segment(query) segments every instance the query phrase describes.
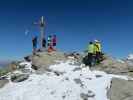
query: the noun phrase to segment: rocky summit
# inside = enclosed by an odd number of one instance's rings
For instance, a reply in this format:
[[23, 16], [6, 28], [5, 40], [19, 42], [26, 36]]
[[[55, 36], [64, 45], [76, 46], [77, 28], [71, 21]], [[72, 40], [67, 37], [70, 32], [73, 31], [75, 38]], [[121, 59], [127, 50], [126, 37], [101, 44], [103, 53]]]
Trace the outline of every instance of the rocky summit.
[[57, 52], [50, 52], [52, 53], [44, 52], [39, 52], [34, 55], [30, 55], [23, 58], [26, 60], [20, 61], [16, 61], [10, 64], [8, 68], [4, 74], [1, 74], [0, 79], [0, 100], [13, 100], [45, 100], [59, 100], [133, 100], [133, 90], [132, 86], [133, 82], [133, 63], [132, 59], [118, 59], [108, 56], [106, 56], [104, 60], [98, 65], [92, 66], [91, 68], [83, 63], [82, 60], [84, 57], [84, 55], [76, 52], [69, 53]]

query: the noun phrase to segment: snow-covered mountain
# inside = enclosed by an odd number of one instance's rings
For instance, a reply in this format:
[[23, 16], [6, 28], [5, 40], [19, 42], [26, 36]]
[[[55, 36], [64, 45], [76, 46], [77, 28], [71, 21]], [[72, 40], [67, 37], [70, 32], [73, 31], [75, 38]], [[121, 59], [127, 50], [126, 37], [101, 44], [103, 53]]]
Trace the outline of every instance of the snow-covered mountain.
[[[39, 75], [34, 73], [31, 73], [29, 78], [26, 80], [22, 82], [18, 83], [14, 83], [10, 81], [10, 82], [1, 89], [0, 90], [0, 100], [108, 100], [107, 93], [110, 88], [111, 81], [112, 77], [115, 77], [125, 79], [127, 80], [128, 78], [124, 76], [111, 75], [104, 73], [106, 72], [98, 71], [91, 71], [89, 68], [82, 65], [73, 65], [75, 64], [71, 61], [66, 61], [68, 62], [62, 62], [59, 64], [52, 65], [49, 67], [51, 71], [49, 72], [44, 73], [43, 75]], [[22, 64], [30, 67], [31, 66], [30, 63], [26, 63], [28, 62]]]
[[[19, 62], [18, 61], [16, 69], [12, 73], [8, 73], [8, 74], [4, 76], [10, 82], [3, 85], [2, 89], [0, 86], [0, 100], [111, 100], [120, 100], [118, 95], [117, 99], [112, 99], [111, 97], [114, 97], [114, 91], [116, 91], [114, 87], [112, 91], [112, 92], [110, 90], [113, 83], [111, 82], [113, 78], [128, 80], [133, 80], [133, 78], [129, 76], [127, 76], [131, 74], [128, 72], [132, 72], [132, 64], [131, 55], [129, 58], [130, 60], [126, 59], [128, 60], [115, 59], [111, 57], [106, 57], [106, 58], [100, 65], [96, 66], [93, 68], [89, 68], [89, 66], [85, 66], [80, 60], [82, 60], [79, 55], [66, 55], [62, 53], [58, 53], [56, 52], [52, 54], [48, 54], [45, 52], [43, 53], [39, 53], [39, 55], [32, 57], [32, 61], [28, 62], [24, 61]], [[109, 93], [113, 93], [111, 95], [109, 98]], [[131, 87], [131, 94], [133, 93], [132, 90], [133, 90]], [[3, 81], [1, 80], [0, 80], [1, 83]], [[123, 86], [123, 84], [121, 85], [119, 86]], [[122, 93], [122, 97], [123, 99], [123, 95]], [[124, 94], [124, 96], [126, 95], [128, 94]], [[130, 64], [131, 66], [128, 65]], [[123, 76], [120, 75], [125, 75]], [[128, 91], [128, 86], [127, 89]]]

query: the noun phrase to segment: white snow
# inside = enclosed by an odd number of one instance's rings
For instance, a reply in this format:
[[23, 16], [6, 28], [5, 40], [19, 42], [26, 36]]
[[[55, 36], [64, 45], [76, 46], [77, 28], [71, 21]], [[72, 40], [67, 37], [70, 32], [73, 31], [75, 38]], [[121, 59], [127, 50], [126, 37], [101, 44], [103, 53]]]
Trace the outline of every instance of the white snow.
[[[87, 100], [109, 100], [107, 97], [107, 91], [110, 87], [110, 85], [112, 77], [115, 77], [125, 79], [129, 79], [125, 76], [123, 76], [109, 75], [103, 72], [99, 71], [90, 71], [89, 67], [86, 67], [82, 68], [82, 66], [77, 66], [68, 61], [68, 62], [50, 66], [50, 70], [51, 68], [52, 72], [47, 72], [42, 75], [32, 74], [30, 76], [28, 80], [18, 83], [13, 83], [11, 82], [4, 87], [0, 89], [0, 100], [84, 100], [81, 98], [81, 94], [87, 94], [91, 96], [87, 98], [89, 99]], [[61, 73], [60, 75], [56, 75], [55, 72], [57, 72]]]
[[123, 60], [119, 59], [117, 59], [117, 61], [124, 64], [125, 62]]
[[31, 62], [22, 62], [18, 65], [23, 66], [25, 66], [24, 70], [25, 69], [32, 71], [30, 72], [34, 72], [34, 70], [32, 68]]
[[129, 60], [133, 60], [133, 54], [129, 54], [127, 58]]

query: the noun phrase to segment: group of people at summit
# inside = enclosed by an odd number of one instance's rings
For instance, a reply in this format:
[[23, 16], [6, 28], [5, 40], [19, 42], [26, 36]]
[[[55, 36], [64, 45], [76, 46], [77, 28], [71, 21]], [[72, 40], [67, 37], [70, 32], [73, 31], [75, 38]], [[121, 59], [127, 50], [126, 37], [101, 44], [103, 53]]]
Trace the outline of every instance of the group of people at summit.
[[98, 40], [93, 40], [95, 41], [90, 41], [87, 49], [88, 54], [87, 57], [87, 64], [90, 66], [94, 66], [96, 64], [100, 64], [100, 63], [103, 59], [103, 55], [101, 46], [101, 42]]
[[[84, 64], [91, 66], [93, 66], [97, 64], [101, 64], [100, 63], [103, 59], [103, 55], [101, 46], [101, 42], [98, 40], [93, 40], [95, 41], [90, 41], [87, 49], [86, 63]], [[42, 40], [43, 44], [42, 42], [42, 47], [46, 49], [44, 50], [48, 50], [46, 51], [48, 52], [56, 51], [56, 46], [57, 42], [56, 44], [57, 40], [56, 35], [49, 35], [47, 38], [47, 42], [45, 38]], [[37, 40], [38, 42], [37, 36], [36, 36], [32, 38], [33, 52], [33, 54], [37, 53], [35, 52], [38, 51], [37, 46]]]
[[[57, 42], [56, 35], [50, 35], [47, 37], [47, 41], [44, 37], [43, 39], [42, 42], [42, 46], [46, 51], [46, 48], [48, 52], [56, 51], [56, 46]], [[37, 49], [38, 41], [38, 37], [36, 36], [35, 35], [32, 39], [33, 55], [34, 54], [38, 51], [42, 51], [39, 49]]]

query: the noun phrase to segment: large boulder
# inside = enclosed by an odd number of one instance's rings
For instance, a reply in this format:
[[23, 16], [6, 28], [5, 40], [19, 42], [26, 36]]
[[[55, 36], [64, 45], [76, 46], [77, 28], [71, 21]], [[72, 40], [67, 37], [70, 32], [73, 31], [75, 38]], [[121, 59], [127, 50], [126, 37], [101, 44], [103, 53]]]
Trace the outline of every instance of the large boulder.
[[41, 73], [47, 70], [50, 65], [55, 64], [61, 61], [65, 61], [66, 57], [65, 57], [64, 53], [60, 52], [50, 52], [52, 53], [44, 52], [40, 52], [36, 53], [36, 55], [33, 55], [31, 59], [32, 61], [32, 68], [36, 70], [38, 70], [38, 72], [42, 72]]
[[120, 79], [112, 79], [112, 83], [110, 91], [109, 90], [110, 94], [109, 92], [110, 96], [109, 94], [110, 100], [133, 100], [133, 81], [129, 81]]
[[124, 61], [128, 64], [128, 68], [129, 72], [133, 72], [133, 61], [129, 60]]
[[5, 70], [9, 72], [13, 72], [13, 71], [17, 70], [20, 62], [18, 61], [12, 61], [12, 62], [3, 68]]
[[110, 74], [124, 74], [124, 75], [128, 73], [129, 72], [128, 63], [124, 62], [125, 61], [120, 61], [114, 58], [110, 57], [106, 57], [106, 59], [105, 60], [101, 62], [101, 64], [95, 66], [94, 69], [101, 70], [106, 72]]
[[14, 73], [15, 74], [11, 75], [11, 81], [14, 82], [21, 82], [26, 80], [30, 77], [29, 76], [28, 74], [24, 74]]
[[30, 62], [32, 61], [32, 56], [28, 55], [30, 56], [25, 56], [24, 59], [25, 61]]

